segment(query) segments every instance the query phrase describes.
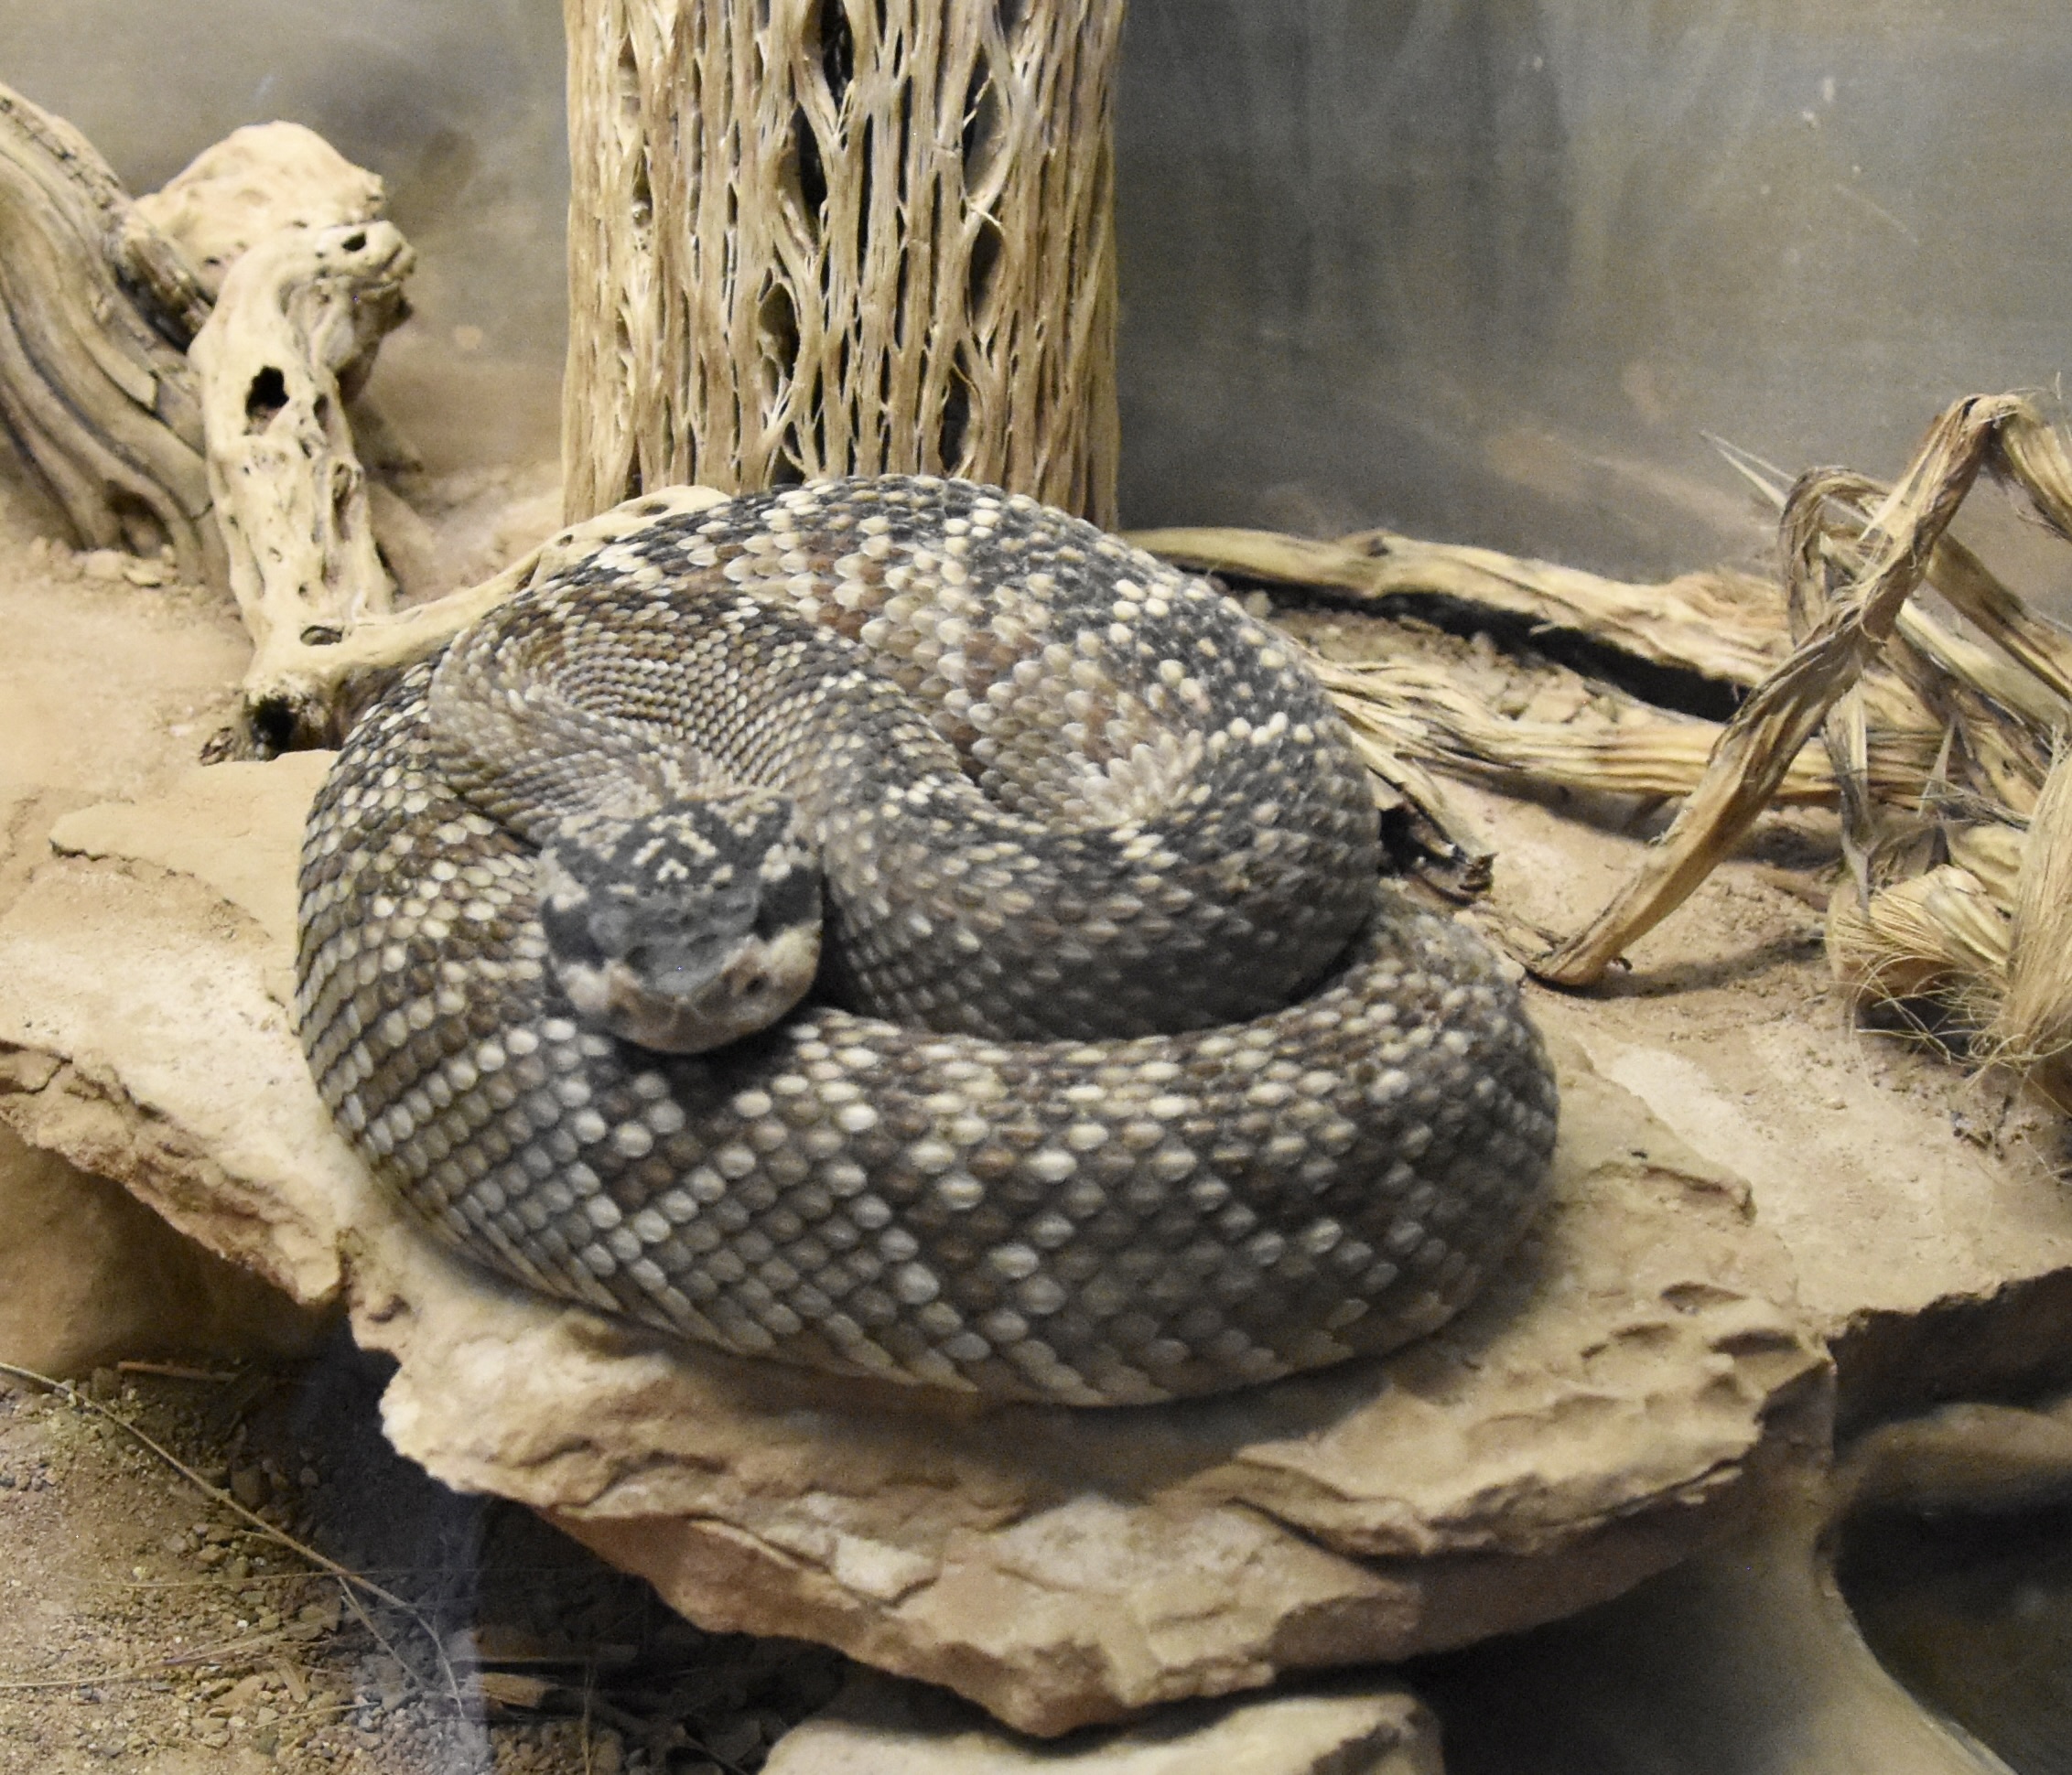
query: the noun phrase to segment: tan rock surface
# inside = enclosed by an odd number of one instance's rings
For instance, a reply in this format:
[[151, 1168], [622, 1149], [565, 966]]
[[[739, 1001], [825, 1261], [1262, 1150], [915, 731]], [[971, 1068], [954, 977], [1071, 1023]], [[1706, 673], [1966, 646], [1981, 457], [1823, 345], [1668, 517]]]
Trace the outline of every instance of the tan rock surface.
[[1147, 1726], [1081, 1734], [1063, 1745], [1033, 1743], [1002, 1729], [970, 1706], [935, 1690], [868, 1674], [856, 1678], [827, 1709], [781, 1738], [763, 1767], [765, 1775], [1441, 1775], [1438, 1723], [1408, 1690], [1393, 1684], [1350, 1685], [1231, 1703], [1184, 1703]]
[[[258, 890], [239, 856], [269, 855], [275, 880], [290, 863], [281, 842], [297, 830], [321, 764], [304, 757], [268, 766], [196, 768], [163, 801], [98, 809], [59, 823], [81, 847], [106, 848], [111, 833], [127, 834], [119, 863], [60, 856], [40, 868], [0, 917], [0, 1117], [32, 1144], [60, 1153], [78, 1167], [120, 1182], [182, 1232], [310, 1306], [332, 1300], [340, 1287], [337, 1230], [362, 1177], [315, 1098], [287, 1018], [292, 926], [268, 931], [259, 918], [280, 916], [282, 898]], [[224, 885], [174, 871], [183, 857]], [[226, 768], [241, 774], [202, 784]], [[229, 896], [250, 892], [252, 910]], [[212, 804], [221, 824], [205, 823]]]
[[[1838, 1510], [1833, 1490], [1818, 1479], [1781, 1487], [1758, 1522], [1600, 1610], [1416, 1673], [1419, 1692], [1447, 1722], [1467, 1768], [1500, 1770], [1702, 1770], [1704, 1775], [2016, 1775], [2003, 1760], [1905, 1689], [1878, 1661], [1838, 1587], [1834, 1561]], [[2049, 1663], [2048, 1639], [2023, 1641], [2001, 1621], [1994, 1644], [2003, 1656], [1991, 1713], [2003, 1718], [2020, 1707], [2021, 1683], [2003, 1660], [2027, 1643], [2036, 1662]], [[1975, 1587], [1962, 1593], [1972, 1635], [1993, 1618]]]
[[887, 1669], [952, 1685], [1021, 1727], [1052, 1733], [1163, 1700], [1256, 1686], [1288, 1670], [1401, 1656], [1535, 1623], [1616, 1593], [1732, 1523], [1766, 1469], [1825, 1440], [1825, 1361], [1797, 1325], [1784, 1251], [1749, 1221], [1740, 1184], [1694, 1156], [1569, 1049], [1557, 1209], [1500, 1287], [1447, 1333], [1398, 1356], [1230, 1398], [1132, 1413], [979, 1406], [662, 1349], [634, 1331], [509, 1290], [429, 1245], [374, 1195], [325, 1120], [286, 1020], [286, 879], [318, 762], [304, 759], [186, 775], [148, 803], [74, 812], [53, 834], [60, 849], [0, 919], [0, 1049], [12, 1084], [0, 1113], [31, 1139], [127, 1184], [180, 1227], [308, 1301], [334, 1288], [343, 1242], [362, 1339], [398, 1356], [385, 1418], [396, 1445], [450, 1484], [514, 1497], [545, 1511], [705, 1625], [823, 1639]]
[[[1760, 873], [1765, 862], [1817, 855], [1827, 841], [1827, 815], [1798, 815], [1759, 838], [1755, 855], [1725, 865], [1687, 909], [1636, 946], [1630, 968], [1593, 996], [1538, 999], [1543, 1025], [1575, 1038], [1602, 1073], [1635, 1092], [1692, 1147], [1747, 1179], [1757, 1215], [1790, 1249], [1800, 1299], [1841, 1365], [1846, 1411], [1860, 1420], [1925, 1399], [2072, 1381], [2072, 1193], [2058, 1178], [2060, 1130], [2055, 1120], [2011, 1098], [2005, 1085], [1970, 1080], [1929, 1050], [1852, 1026], [1847, 997], [1830, 983], [1819, 945], [1819, 913]], [[1489, 798], [1479, 809], [1502, 833], [1496, 900], [1544, 929], [1575, 930], [1609, 898], [1641, 849], [1642, 836], [1615, 836], [1535, 805]]]

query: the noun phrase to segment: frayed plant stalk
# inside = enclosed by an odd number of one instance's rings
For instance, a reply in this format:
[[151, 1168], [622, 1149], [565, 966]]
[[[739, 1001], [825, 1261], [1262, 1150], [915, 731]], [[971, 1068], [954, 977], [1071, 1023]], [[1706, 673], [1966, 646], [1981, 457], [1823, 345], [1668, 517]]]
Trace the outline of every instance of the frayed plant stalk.
[[1867, 998], [1894, 1003], [1930, 1000], [1941, 1008], [1975, 1059], [2016, 1075], [2057, 1109], [2072, 1111], [2072, 753], [2054, 765], [2025, 835], [2002, 825], [1971, 827], [1950, 843], [1953, 852], [1979, 865], [1984, 874], [1959, 863], [1943, 864], [1862, 898], [1847, 884], [1836, 894], [1828, 926], [1828, 952], [1835, 974]]
[[[1534, 721], [1503, 715], [1443, 671], [1408, 659], [1342, 663], [1311, 654], [1307, 660], [1355, 731], [1437, 768], [1512, 788], [1553, 787], [1594, 793], [1658, 796], [1687, 795], [1698, 786], [1720, 734], [1715, 723], [1661, 715], [1629, 699], [1611, 698], [1629, 713], [1616, 723]], [[1897, 802], [1918, 804], [1936, 762], [1937, 734], [1920, 728], [1880, 731], [1871, 743], [1871, 771], [1881, 793]], [[1822, 755], [1808, 748], [1790, 761], [1774, 799], [1781, 805], [1833, 805], [1836, 796], [1835, 774]]]
[[[1722, 732], [1700, 785], [1624, 888], [1589, 926], [1534, 964], [1536, 973], [1554, 984], [1593, 984], [1629, 946], [1677, 908], [1733, 848], [1776, 794], [1798, 755], [1894, 632], [1900, 608], [1923, 581], [1929, 555], [1987, 459], [1999, 428], [2026, 408], [2013, 396], [1971, 398], [1956, 403], [1937, 420], [1906, 474], [1878, 508], [1862, 538], [1862, 565], [1825, 600], [1830, 608], [1783, 666], [1759, 686]], [[1782, 522], [1786, 575], [1828, 583], [1818, 512], [1826, 491], [1815, 474], [1796, 487]]]
[[2061, 753], [2051, 771], [2030, 823], [2017, 881], [2004, 993], [1997, 1015], [1987, 1024], [1983, 1050], [1999, 1065], [2014, 1070], [2058, 1109], [2072, 1109], [2072, 752]]
[[1895, 1003], [1930, 997], [1940, 1000], [1970, 1029], [1983, 1028], [1996, 1017], [2003, 999], [2010, 949], [2010, 920], [1983, 883], [1969, 870], [1947, 864], [1860, 899], [1852, 885], [1844, 884], [1831, 903], [1825, 941], [1835, 975], [1868, 998]]

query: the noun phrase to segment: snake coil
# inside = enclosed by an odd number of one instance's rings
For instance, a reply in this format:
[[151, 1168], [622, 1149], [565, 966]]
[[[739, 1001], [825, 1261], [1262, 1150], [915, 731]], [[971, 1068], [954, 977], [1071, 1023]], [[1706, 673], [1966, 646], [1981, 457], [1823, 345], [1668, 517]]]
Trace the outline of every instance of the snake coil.
[[[1142, 1403], [1231, 1388], [1396, 1345], [1437, 1327], [1486, 1280], [1543, 1199], [1557, 1116], [1552, 1073], [1515, 989], [1483, 943], [1378, 881], [1379, 841], [1367, 779], [1325, 694], [1283, 640], [1211, 588], [1062, 513], [969, 483], [883, 478], [818, 482], [656, 521], [520, 594], [386, 693], [346, 742], [309, 818], [302, 867], [297, 1021], [324, 1102], [374, 1173], [444, 1238], [521, 1283], [734, 1352], [951, 1388], [1088, 1405]], [[809, 977], [823, 925], [817, 990], [801, 1009], [780, 1002]]]

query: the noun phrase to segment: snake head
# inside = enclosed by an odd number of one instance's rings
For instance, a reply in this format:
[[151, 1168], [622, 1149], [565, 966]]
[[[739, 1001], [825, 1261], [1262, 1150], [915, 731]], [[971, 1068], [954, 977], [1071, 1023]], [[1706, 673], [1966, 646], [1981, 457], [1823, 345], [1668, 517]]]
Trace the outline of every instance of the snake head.
[[579, 1016], [613, 1035], [660, 1052], [704, 1052], [766, 1027], [794, 1006], [813, 984], [820, 959], [821, 875], [789, 801], [764, 791], [750, 792], [629, 819], [588, 816], [568, 819], [538, 860], [539, 912], [556, 979]]

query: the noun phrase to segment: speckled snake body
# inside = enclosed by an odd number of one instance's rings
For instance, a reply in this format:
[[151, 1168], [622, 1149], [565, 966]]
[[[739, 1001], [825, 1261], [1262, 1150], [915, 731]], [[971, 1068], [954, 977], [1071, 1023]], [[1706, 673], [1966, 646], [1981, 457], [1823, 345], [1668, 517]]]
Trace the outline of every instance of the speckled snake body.
[[[1365, 776], [1325, 696], [1282, 640], [1210, 588], [1056, 511], [965, 483], [886, 479], [811, 484], [656, 522], [520, 595], [395, 686], [353, 730], [312, 812], [303, 861], [298, 1018], [313, 1072], [338, 1123], [380, 1178], [447, 1239], [523, 1283], [736, 1352], [911, 1382], [1090, 1405], [1140, 1403], [1235, 1387], [1398, 1344], [1441, 1323], [1485, 1280], [1543, 1197], [1557, 1104], [1542, 1047], [1495, 959], [1473, 936], [1379, 884], [1376, 823]], [[827, 934], [819, 992], [768, 1028], [696, 1053], [658, 1051], [600, 1022], [607, 967], [562, 929], [606, 903], [555, 870], [583, 849], [652, 883], [713, 867], [697, 889], [754, 944], [804, 897]], [[747, 810], [690, 831], [673, 810], [704, 792], [745, 792]], [[694, 931], [669, 950], [671, 978], [722, 973]]]

